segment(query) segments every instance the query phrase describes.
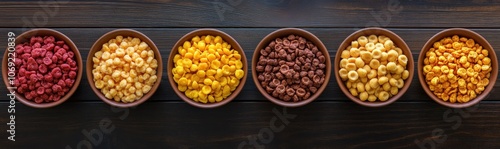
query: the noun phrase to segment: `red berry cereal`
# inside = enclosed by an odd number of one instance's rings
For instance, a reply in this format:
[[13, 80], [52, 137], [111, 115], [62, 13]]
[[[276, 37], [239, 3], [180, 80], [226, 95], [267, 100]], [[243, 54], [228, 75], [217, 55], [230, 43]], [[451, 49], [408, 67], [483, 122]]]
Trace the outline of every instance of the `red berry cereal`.
[[16, 45], [16, 53], [18, 56], [15, 62], [16, 66], [16, 72], [15, 87], [17, 87], [17, 92], [22, 95], [28, 100], [38, 103], [51, 102], [59, 101], [69, 90], [75, 82], [78, 69], [74, 55], [74, 54], [69, 47], [64, 41], [58, 41], [52, 36], [32, 36], [29, 41]]

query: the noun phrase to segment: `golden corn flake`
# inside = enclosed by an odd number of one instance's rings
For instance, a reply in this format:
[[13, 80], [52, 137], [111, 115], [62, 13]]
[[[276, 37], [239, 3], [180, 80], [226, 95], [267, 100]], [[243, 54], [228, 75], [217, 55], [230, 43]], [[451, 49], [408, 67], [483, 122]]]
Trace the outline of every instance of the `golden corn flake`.
[[219, 36], [206, 35], [193, 37], [190, 41], [185, 41], [182, 45], [177, 48], [178, 52], [173, 58], [174, 68], [172, 69], [174, 81], [177, 83], [179, 90], [183, 92], [189, 98], [201, 103], [212, 103], [219, 102], [228, 97], [236, 88], [240, 84], [240, 80], [246, 75], [243, 69], [243, 63], [239, 52], [231, 48], [231, 45], [226, 42]]
[[489, 83], [489, 79], [491, 71], [491, 60], [488, 56], [488, 51], [471, 39], [454, 35], [455, 36], [443, 38], [439, 41], [434, 43], [432, 47], [425, 53], [426, 57], [424, 60], [423, 72], [429, 88], [436, 96], [444, 101], [463, 103], [468, 102], [472, 100], [483, 92], [485, 88]]

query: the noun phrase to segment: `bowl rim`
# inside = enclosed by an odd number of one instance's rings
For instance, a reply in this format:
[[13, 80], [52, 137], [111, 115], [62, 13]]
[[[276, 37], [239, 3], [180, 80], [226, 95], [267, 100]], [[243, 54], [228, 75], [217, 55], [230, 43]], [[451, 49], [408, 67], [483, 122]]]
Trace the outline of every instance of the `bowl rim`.
[[[464, 108], [472, 106], [478, 103], [484, 99], [488, 97], [494, 86], [498, 75], [498, 62], [495, 50], [488, 41], [488, 40], [478, 33], [468, 29], [462, 28], [449, 28], [441, 31], [433, 35], [423, 46], [420, 52], [418, 62], [418, 66], [417, 70], [420, 84], [428, 96], [433, 100], [439, 104], [447, 107], [454, 108]], [[490, 59], [492, 60], [492, 70], [489, 83], [483, 92], [475, 98], [465, 103], [451, 103], [447, 101], [443, 101], [431, 92], [427, 84], [423, 75], [423, 62], [425, 58], [425, 53], [429, 50], [433, 43], [446, 37], [450, 37], [454, 35], [457, 35], [461, 37], [473, 38], [475, 42], [480, 44], [483, 48], [488, 50]]]
[[[331, 68], [332, 62], [328, 50], [321, 40], [317, 36], [306, 30], [298, 28], [282, 28], [274, 31], [268, 34], [259, 42], [254, 51], [252, 59], [252, 75], [253, 81], [256, 87], [263, 96], [270, 101], [278, 105], [285, 107], [298, 107], [306, 105], [312, 102], [318, 98], [326, 88], [328, 86], [332, 72], [331, 73]], [[255, 70], [257, 64], [257, 60], [260, 55], [260, 50], [269, 44], [272, 40], [290, 35], [290, 34], [297, 35], [302, 37], [313, 43], [322, 52], [326, 59], [325, 60], [326, 67], [325, 70], [325, 78], [324, 82], [318, 90], [318, 91], [309, 97], [309, 99], [296, 102], [286, 102], [271, 96], [263, 88], [258, 80], [258, 76]]]
[[[69, 37], [62, 33], [56, 30], [47, 28], [36, 28], [38, 29], [33, 29], [26, 31], [22, 33], [16, 37], [15, 46], [23, 42], [29, 42], [29, 38], [25, 36], [30, 36], [30, 38], [33, 36], [54, 36], [56, 40], [63, 40], [70, 48], [74, 52], [75, 60], [77, 63], [78, 69], [77, 76], [73, 85], [69, 91], [58, 101], [47, 103], [36, 103], [28, 100], [23, 96], [19, 94], [16, 94], [16, 100], [30, 107], [37, 108], [49, 108], [54, 107], [61, 104], [69, 99], [76, 91], [81, 81], [82, 76], [83, 72], [83, 60], [77, 46]], [[2, 77], [8, 91], [13, 91], [9, 88], [10, 84], [7, 80], [7, 76], [6, 74], [8, 67], [7, 68], [9, 48], [7, 46], [2, 62]]]
[[[179, 97], [184, 101], [189, 104], [196, 107], [201, 108], [207, 109], [220, 107], [230, 102], [236, 98], [242, 91], [247, 79], [248, 73], [248, 62], [244, 50], [237, 41], [233, 37], [226, 33], [220, 30], [213, 28], [199, 28], [201, 29], [196, 29], [187, 33], [180, 38], [173, 46], [170, 52], [169, 58], [167, 62], [167, 71], [169, 84], [171, 85], [172, 89], [177, 95]], [[232, 49], [237, 50], [242, 57], [243, 69], [245, 75], [240, 79], [240, 83], [236, 89], [225, 99], [219, 102], [211, 103], [202, 103], [196, 102], [189, 98], [182, 92], [178, 90], [177, 85], [173, 79], [173, 74], [171, 70], [174, 65], [173, 61], [174, 57], [178, 52], [178, 47], [182, 45], [186, 41], [191, 40], [192, 37], [198, 36], [202, 36], [204, 35], [221, 36], [224, 41], [231, 45]]]
[[[400, 36], [393, 32], [387, 29], [376, 27], [367, 27], [369, 28], [364, 28], [356, 31], [351, 34], [345, 38], [343, 42], [340, 44], [335, 57], [334, 66], [335, 76], [337, 80], [337, 83], [341, 89], [344, 94], [351, 100], [360, 105], [367, 107], [381, 107], [386, 106], [393, 103], [402, 97], [406, 92], [409, 88], [413, 79], [414, 73], [414, 61], [411, 50], [406, 43]], [[379, 35], [383, 35], [389, 37], [395, 44], [401, 42], [397, 46], [402, 49], [403, 53], [407, 56], [408, 60], [407, 69], [405, 69], [409, 71], [409, 77], [405, 81], [403, 88], [399, 89], [398, 93], [387, 100], [382, 102], [380, 101], [370, 102], [366, 101], [362, 101], [358, 98], [352, 95], [348, 91], [346, 86], [340, 77], [339, 73], [340, 67], [341, 51], [345, 50], [350, 44], [351, 38], [355, 39], [360, 36], [367, 36], [372, 34]]]
[[[87, 58], [86, 67], [86, 71], [87, 79], [92, 90], [97, 95], [99, 99], [112, 106], [123, 108], [134, 107], [139, 105], [143, 103], [148, 100], [152, 96], [153, 96], [157, 89], [158, 89], [161, 82], [162, 74], [162, 61], [161, 54], [155, 43], [146, 35], [136, 30], [130, 29], [116, 29], [108, 32], [104, 34], [97, 39], [89, 50]], [[107, 99], [101, 91], [101, 90], [96, 88], [93, 79], [92, 69], [93, 65], [93, 60], [94, 54], [102, 48], [102, 44], [105, 43], [119, 35], [125, 36], [130, 36], [134, 38], [139, 38], [142, 42], [146, 42], [153, 51], [155, 55], [155, 59], [157, 60], [158, 64], [156, 76], [157, 76], [157, 80], [154, 84], [149, 92], [143, 95], [140, 99], [130, 103], [117, 102], [111, 99]]]

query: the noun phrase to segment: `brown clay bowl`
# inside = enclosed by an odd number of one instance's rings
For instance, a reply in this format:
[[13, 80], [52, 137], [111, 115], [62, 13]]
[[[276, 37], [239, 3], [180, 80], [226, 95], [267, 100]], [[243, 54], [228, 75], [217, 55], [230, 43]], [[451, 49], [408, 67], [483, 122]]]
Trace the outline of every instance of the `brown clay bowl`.
[[[77, 75], [74, 83], [70, 90], [59, 100], [54, 102], [46, 103], [36, 103], [32, 101], [28, 100], [20, 93], [16, 93], [16, 98], [22, 103], [28, 106], [36, 108], [48, 108], [56, 106], [64, 102], [70, 98], [74, 94], [78, 87], [80, 83], [83, 71], [82, 64], [82, 59], [79, 51], [77, 47], [72, 40], [65, 35], [60, 32], [50, 29], [33, 29], [23, 33], [16, 37], [15, 43], [16, 45], [25, 42], [29, 42], [32, 36], [54, 36], [56, 40], [63, 40], [69, 47], [74, 53], [74, 56], [77, 63], [78, 69]], [[11, 86], [9, 82], [7, 73], [8, 73], [8, 57], [10, 51], [6, 50], [3, 60], [2, 65], [2, 74], [3, 80], [6, 86], [10, 87]]]
[[[337, 51], [334, 63], [334, 70], [336, 74], [335, 76], [337, 80], [337, 82], [341, 89], [348, 98], [357, 103], [363, 106], [370, 107], [380, 107], [388, 105], [394, 102], [400, 98], [408, 89], [412, 81], [413, 76], [414, 72], [414, 61], [411, 52], [409, 48], [402, 38], [401, 38], [396, 34], [391, 31], [381, 28], [377, 28], [367, 28], [359, 30], [353, 33], [346, 38], [339, 47], [338, 51]], [[359, 98], [352, 95], [347, 88], [344, 81], [340, 77], [339, 73], [340, 67], [341, 54], [343, 50], [350, 46], [351, 42], [355, 40], [361, 36], [368, 36], [373, 34], [378, 36], [383, 35], [391, 39], [397, 47], [402, 48], [403, 54], [407, 56], [408, 60], [407, 69], [409, 72], [409, 77], [405, 80], [403, 88], [400, 89], [398, 93], [390, 98], [386, 101], [378, 101], [378, 100], [374, 102], [362, 101]]]
[[[331, 62], [329, 54], [326, 48], [319, 38], [318, 38], [313, 34], [305, 30], [296, 28], [285, 28], [274, 31], [263, 38], [257, 46], [254, 52], [252, 59], [252, 76], [255, 84], [257, 88], [263, 96], [272, 102], [279, 105], [286, 107], [298, 107], [303, 106], [317, 99], [326, 88], [328, 84], [329, 80], [331, 76]], [[322, 52], [326, 59], [325, 60], [326, 67], [324, 83], [318, 88], [317, 92], [313, 94], [307, 99], [296, 102], [287, 102], [283, 100], [274, 97], [266, 92], [266, 91], [258, 80], [258, 75], [256, 69], [257, 63], [261, 54], [259, 51], [269, 45], [269, 43], [277, 38], [280, 38], [291, 34], [297, 35], [305, 38], [306, 40], [311, 42]]]
[[[222, 106], [228, 103], [237, 97], [242, 90], [245, 84], [247, 77], [248, 68], [247, 63], [247, 59], [243, 50], [237, 41], [229, 35], [217, 29], [206, 28], [204, 29], [198, 29], [190, 32], [185, 35], [179, 39], [173, 47], [169, 56], [167, 64], [167, 68], [168, 78], [171, 86], [175, 93], [183, 100], [189, 104], [196, 107], [203, 108], [214, 108]], [[178, 89], [177, 84], [174, 80], [172, 70], [174, 68], [174, 64], [173, 60], [176, 54], [178, 54], [178, 47], [183, 45], [184, 41], [190, 41], [193, 37], [198, 36], [203, 36], [205, 35], [220, 36], [226, 42], [231, 45], [232, 48], [237, 51], [241, 54], [241, 58], [243, 65], [243, 70], [245, 74], [243, 78], [241, 78], [240, 83], [236, 89], [225, 99], [219, 102], [211, 103], [203, 103], [197, 102], [189, 98], [182, 92]]]
[[[486, 98], [493, 88], [495, 84], [498, 74], [498, 62], [496, 54], [493, 48], [486, 39], [477, 33], [473, 31], [467, 29], [459, 28], [450, 28], [452, 29], [447, 29], [440, 32], [431, 37], [425, 44], [422, 49], [418, 61], [418, 75], [420, 83], [422, 87], [425, 91], [433, 100], [442, 105], [453, 108], [462, 108], [469, 107], [478, 103], [485, 98]], [[474, 99], [472, 99], [468, 102], [464, 103], [452, 103], [448, 101], [444, 101], [436, 96], [429, 88], [426, 82], [425, 77], [423, 73], [424, 61], [426, 53], [433, 45], [435, 41], [436, 42], [444, 38], [454, 36], [452, 35], [457, 35], [463, 37], [474, 39], [475, 43], [481, 45], [484, 49], [488, 50], [491, 61], [491, 65], [492, 69], [491, 74], [489, 80], [490, 80], [484, 91], [480, 94]]]
[[[103, 35], [94, 43], [89, 52], [87, 59], [86, 68], [86, 72], [89, 83], [92, 89], [97, 96], [102, 100], [108, 104], [114, 106], [123, 108], [132, 107], [136, 106], [144, 102], [150, 98], [155, 92], [158, 88], [160, 84], [162, 75], [162, 62], [161, 55], [157, 47], [152, 40], [142, 33], [135, 30], [129, 29], [118, 29], [109, 32]], [[158, 79], [154, 84], [151, 89], [148, 93], [143, 95], [140, 99], [133, 102], [128, 103], [118, 102], [111, 99], [107, 99], [100, 89], [97, 89], [95, 85], [92, 72], [93, 68], [93, 60], [94, 54], [102, 49], [102, 45], [110, 40], [115, 38], [120, 35], [125, 38], [129, 37], [138, 38], [142, 41], [148, 44], [148, 45], [154, 52], [155, 58], [158, 63], [157, 71], [156, 75]]]

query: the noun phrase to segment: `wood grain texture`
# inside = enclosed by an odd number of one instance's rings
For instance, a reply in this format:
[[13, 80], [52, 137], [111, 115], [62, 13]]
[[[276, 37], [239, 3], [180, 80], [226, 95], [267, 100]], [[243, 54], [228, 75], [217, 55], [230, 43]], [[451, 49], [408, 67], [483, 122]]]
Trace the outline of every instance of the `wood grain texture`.
[[[127, 28], [138, 30], [153, 40], [158, 47], [165, 64], [175, 42], [185, 34], [199, 28], [215, 28], [226, 32], [238, 41], [245, 51], [249, 63], [257, 45], [263, 37], [275, 30], [286, 27], [302, 28], [315, 34], [326, 46], [333, 61], [339, 45], [347, 36], [359, 29], [369, 26], [384, 27], [396, 33], [406, 41], [416, 62], [422, 47], [429, 38], [443, 29], [454, 27], [469, 28], [485, 37], [498, 54], [500, 50], [500, 12], [499, 0], [454, 1], [450, 0], [375, 0], [371, 1], [329, 0], [308, 1], [304, 0], [259, 0], [255, 1], [237, 0], [147, 0], [143, 1], [131, 0], [110, 1], [56, 0], [47, 2], [36, 0], [0, 1], [0, 47], [6, 47], [7, 32], [13, 32], [17, 35], [31, 28], [51, 28], [64, 33], [74, 41], [85, 60], [92, 45], [101, 35], [114, 29]], [[214, 109], [200, 109], [183, 102], [171, 89], [165, 72], [158, 90], [150, 99], [136, 108], [126, 109], [115, 109], [101, 101], [91, 90], [85, 74], [76, 93], [65, 103], [51, 109], [35, 109], [16, 102], [16, 142], [8, 142], [5, 124], [9, 121], [7, 93], [5, 85], [0, 85], [0, 115], [0, 124], [4, 125], [0, 131], [0, 148], [76, 148], [80, 142], [90, 141], [81, 131], [99, 131], [101, 121], [109, 121], [115, 128], [111, 133], [103, 133], [102, 140], [94, 146], [89, 142], [92, 148], [237, 148], [241, 143], [257, 137], [260, 131], [266, 131], [275, 118], [277, 126], [283, 123], [275, 113], [282, 113], [284, 108], [267, 101], [257, 90], [250, 76], [247, 80], [244, 89], [237, 98], [227, 105]], [[442, 143], [436, 143], [435, 148], [500, 148], [500, 116], [500, 85], [498, 79], [488, 98], [481, 102], [475, 110], [446, 108], [432, 101], [424, 92], [415, 73], [411, 86], [403, 97], [391, 105], [380, 108], [366, 108], [351, 102], [341, 91], [333, 76], [326, 90], [317, 100], [303, 107], [286, 109], [287, 113], [297, 115], [281, 131], [274, 133], [268, 144], [257, 141], [267, 148], [419, 148], [415, 141], [438, 139], [432, 132], [442, 130], [446, 138]], [[271, 136], [263, 135], [265, 139]]]
[[[185, 34], [197, 28], [133, 28], [143, 33], [153, 40], [159, 49], [164, 63], [168, 62], [168, 56], [175, 42]], [[250, 65], [252, 57], [255, 48], [262, 38], [278, 28], [217, 28], [233, 36], [237, 40], [244, 50]], [[100, 36], [117, 28], [53, 28], [65, 34], [73, 40], [79, 49], [85, 64], [89, 49]], [[304, 28], [319, 37], [327, 48], [332, 61], [333, 61], [339, 45], [345, 38], [356, 30], [356, 28]], [[388, 28], [400, 36], [407, 43], [411, 50], [415, 62], [417, 62], [418, 56], [425, 42], [433, 35], [443, 29], [411, 29]], [[247, 73], [249, 77], [242, 92], [233, 102], [246, 101], [267, 101], [256, 88], [249, 69]], [[426, 101], [433, 102], [426, 94], [422, 88], [418, 80], [417, 71], [415, 71], [414, 77], [410, 88], [404, 96], [399, 101], [403, 102], [408, 101]], [[175, 101], [182, 101], [173, 91], [167, 79], [167, 73], [164, 73], [158, 90], [150, 100]], [[325, 92], [316, 100], [325, 101], [342, 101], [351, 102], [343, 93], [338, 86], [335, 77], [332, 77]], [[81, 83], [75, 94], [69, 101], [70, 102], [83, 100], [88, 101], [100, 101], [91, 89], [88, 83], [85, 71]], [[496, 29], [475, 29], [474, 31], [478, 32], [486, 38], [494, 48], [500, 46], [500, 39], [496, 38], [500, 31]], [[498, 79], [494, 89], [490, 94], [490, 96], [484, 100], [499, 100], [500, 92], [496, 91], [500, 89], [500, 85]], [[16, 28], [0, 28], [0, 35], [5, 35], [10, 31], [20, 34], [22, 29]], [[6, 87], [2, 85], [0, 88], [0, 94], [7, 94]], [[6, 43], [0, 43], [0, 47], [6, 46]], [[162, 71], [166, 72], [166, 68]]]
[[109, 1], [60, 0], [39, 3], [38, 0], [28, 1], [6, 1], [0, 7], [0, 17], [2, 21], [0, 27], [22, 27], [26, 26], [43, 27], [124, 27], [128, 28], [137, 27], [364, 27], [371, 26], [394, 27], [419, 27], [424, 28], [447, 27], [487, 27], [491, 28], [498, 27], [500, 23], [498, 10], [500, 10], [500, 6], [496, 0], [455, 1], [449, 0], [440, 1], [436, 0], [415, 0], [411, 1], [391, 0], [387, 1], [381, 0], [354, 3], [349, 0], [330, 1], [326, 0], [315, 1], [299, 0], [259, 0], [255, 1], [237, 0], [226, 1], [222, 0], [193, 0], [189, 1], [177, 0], [157, 0], [137, 1], [131, 0]]
[[[248, 141], [248, 137], [257, 136], [262, 129], [269, 128], [270, 122], [276, 115], [273, 110], [283, 113], [283, 108], [268, 102], [262, 103], [249, 102], [245, 103], [231, 103], [220, 108], [209, 110], [196, 108], [184, 103], [147, 102], [133, 109], [129, 109], [128, 116], [122, 111], [112, 111], [111, 107], [101, 102], [90, 102], [85, 104], [77, 103], [65, 103], [55, 108], [48, 110], [37, 110], [19, 104], [16, 115], [17, 119], [16, 125], [19, 143], [6, 142], [6, 139], [0, 139], [0, 144], [4, 144], [1, 148], [63, 148], [68, 145], [73, 148], [82, 140], [87, 138], [82, 134], [82, 130], [91, 131], [99, 128], [99, 122], [108, 117], [115, 129], [108, 134], [103, 133], [102, 142], [93, 148], [161, 148], [236, 148], [242, 141]], [[496, 148], [500, 147], [498, 131], [500, 131], [500, 117], [493, 114], [499, 112], [498, 102], [481, 103], [474, 111], [463, 110], [469, 116], [463, 117], [454, 112], [447, 114], [448, 109], [433, 103], [396, 103], [384, 108], [370, 108], [362, 107], [354, 103], [332, 102], [316, 102], [303, 107], [286, 109], [287, 114], [296, 116], [280, 131], [273, 134], [274, 138], [267, 144], [259, 142], [269, 148], [414, 148], [418, 146], [413, 141], [431, 138], [433, 129], [442, 129], [447, 137], [445, 142], [435, 146], [439, 148]], [[458, 121], [444, 121], [443, 117], [456, 117], [461, 119], [461, 123], [456, 129], [452, 128]], [[3, 113], [0, 118], [1, 123], [5, 122], [6, 117]], [[278, 118], [275, 124], [279, 126], [283, 124]], [[5, 133], [1, 133], [2, 138], [6, 138]], [[8, 106], [3, 102], [0, 107]]]

